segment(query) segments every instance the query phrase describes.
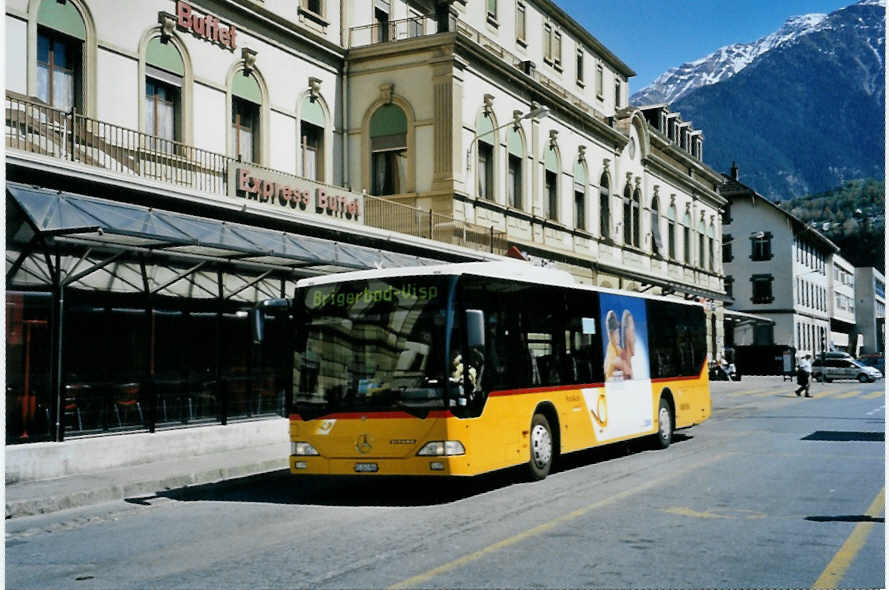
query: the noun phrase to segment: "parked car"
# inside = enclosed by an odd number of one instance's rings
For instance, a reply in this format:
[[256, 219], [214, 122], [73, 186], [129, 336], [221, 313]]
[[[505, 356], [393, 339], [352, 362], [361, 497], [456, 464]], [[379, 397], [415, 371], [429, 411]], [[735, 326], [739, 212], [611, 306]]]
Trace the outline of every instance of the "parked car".
[[812, 366], [812, 376], [816, 381], [830, 382], [836, 379], [856, 379], [861, 382], [872, 382], [883, 377], [883, 374], [875, 368], [864, 365], [854, 360], [843, 358], [832, 358], [828, 357], [824, 359], [818, 358], [813, 361]]

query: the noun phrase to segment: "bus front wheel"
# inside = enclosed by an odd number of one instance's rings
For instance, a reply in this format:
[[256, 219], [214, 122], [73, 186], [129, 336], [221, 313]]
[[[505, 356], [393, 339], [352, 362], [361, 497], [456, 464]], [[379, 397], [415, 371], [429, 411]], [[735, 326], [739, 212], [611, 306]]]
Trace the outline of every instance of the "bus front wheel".
[[658, 414], [658, 432], [655, 436], [655, 443], [657, 448], [664, 449], [668, 448], [672, 442], [673, 430], [673, 417], [671, 405], [663, 396], [660, 400]]
[[533, 480], [542, 480], [547, 476], [551, 469], [553, 458], [553, 439], [549, 422], [545, 416], [541, 414], [535, 414], [532, 420], [531, 425], [529, 442], [530, 452], [530, 456], [528, 465], [530, 476]]

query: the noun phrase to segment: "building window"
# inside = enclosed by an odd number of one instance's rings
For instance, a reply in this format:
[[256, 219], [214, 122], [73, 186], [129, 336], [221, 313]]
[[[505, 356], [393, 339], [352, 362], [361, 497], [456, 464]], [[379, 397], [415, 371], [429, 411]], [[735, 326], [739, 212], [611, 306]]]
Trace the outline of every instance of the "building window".
[[663, 246], [660, 228], [659, 201], [657, 197], [654, 197], [651, 206], [651, 221], [652, 243], [652, 249], [653, 253], [659, 256], [663, 256]]
[[607, 175], [603, 174], [600, 180], [599, 208], [600, 212], [600, 234], [601, 238], [607, 241], [611, 240], [610, 222], [610, 210], [609, 181]]
[[722, 263], [728, 263], [732, 262], [733, 258], [732, 249], [732, 236], [729, 234], [723, 234], [722, 241]]
[[301, 0], [300, 4], [303, 9], [314, 14], [318, 16], [324, 16], [324, 11], [323, 0]]
[[378, 43], [390, 41], [389, 12], [377, 5], [374, 9], [374, 27], [376, 30], [375, 38]]
[[553, 56], [552, 52], [553, 40], [553, 33], [551, 25], [547, 24], [544, 24], [544, 38], [543, 42], [544, 56], [544, 61], [552, 62]]
[[698, 252], [699, 256], [698, 265], [702, 270], [706, 267], [705, 246], [705, 236], [703, 232], [698, 232]]
[[305, 121], [301, 121], [300, 140], [300, 144], [302, 159], [302, 176], [309, 179], [319, 181], [323, 181], [324, 177], [323, 170], [323, 129]]
[[578, 85], [583, 86], [584, 84], [584, 57], [582, 49], [578, 49], [576, 53], [576, 81]]
[[578, 229], [585, 230], [585, 196], [584, 192], [576, 187], [575, 192], [575, 227]]
[[[162, 139], [174, 141], [179, 139], [180, 88], [153, 78], [147, 77], [146, 82], [144, 122], [144, 131], [149, 134]], [[172, 148], [169, 144], [163, 147]]]
[[596, 84], [596, 93], [597, 97], [602, 98], [604, 93], [604, 69], [601, 64], [597, 64], [595, 86]]
[[[181, 140], [182, 92], [185, 69], [181, 55], [173, 43], [162, 43], [160, 37], [155, 37], [149, 41], [145, 51], [145, 100], [143, 112], [143, 132], [165, 140], [176, 141]], [[158, 148], [171, 152], [173, 146], [166, 142], [155, 142]]]
[[752, 289], [752, 296], [751, 301], [756, 304], [763, 304], [770, 303], [774, 300], [772, 288], [773, 276], [771, 275], [752, 275], [751, 279]]
[[562, 61], [562, 36], [559, 31], [555, 31], [553, 37], [553, 58], [554, 66], [558, 69], [560, 68]]
[[247, 100], [232, 96], [232, 134], [231, 139], [232, 143], [231, 150], [235, 156], [245, 161], [256, 162], [259, 112], [259, 105]]
[[480, 198], [493, 200], [493, 146], [485, 142], [479, 141], [478, 144], [478, 193]]
[[488, 19], [495, 21], [497, 20], [498, 12], [497, 0], [487, 0], [487, 13]]
[[690, 217], [687, 213], [684, 218], [683, 233], [683, 243], [684, 263], [687, 265], [691, 265], [692, 261], [691, 250], [691, 222]]
[[641, 218], [641, 191], [637, 188], [633, 194], [631, 206], [632, 221], [632, 243], [637, 248], [641, 248]]
[[516, 31], [516, 40], [522, 45], [526, 45], [526, 6], [521, 2], [516, 3], [516, 21], [515, 25]]
[[407, 148], [407, 120], [403, 110], [394, 104], [381, 106], [370, 119], [371, 165], [371, 186], [373, 195], [390, 195], [403, 193], [406, 189], [408, 155]]
[[522, 176], [521, 157], [511, 154], [508, 156], [508, 189], [510, 193], [508, 200], [509, 205], [517, 209], [522, 209]]
[[628, 185], [624, 189], [623, 208], [623, 238], [624, 244], [628, 246], [632, 244], [632, 194], [630, 186]]
[[757, 232], [757, 234], [751, 237], [751, 260], [758, 261], [763, 261], [770, 260], [772, 257], [771, 246], [772, 234], [769, 232]]
[[731, 204], [730, 202], [725, 205], [725, 207], [722, 211], [722, 225], [728, 225], [732, 223], [731, 208]]
[[38, 31], [37, 48], [37, 97], [54, 108], [67, 111], [74, 107], [81, 108], [82, 70], [81, 66], [82, 42], [62, 34], [41, 27]]
[[733, 298], [733, 286], [734, 280], [732, 276], [726, 276], [724, 280], [724, 285], [725, 291], [727, 296]]
[[675, 206], [671, 204], [668, 208], [667, 213], [667, 240], [668, 256], [670, 260], [677, 260], [676, 251], [676, 210]]
[[708, 237], [708, 260], [709, 264], [708, 267], [711, 272], [715, 272], [714, 242], [714, 238], [710, 234]]
[[615, 83], [615, 108], [621, 108], [622, 94], [622, 85], [619, 79]]
[[545, 188], [544, 188], [547, 198], [546, 202], [547, 206], [546, 217], [552, 220], [558, 220], [557, 210], [558, 208], [557, 177], [556, 173], [548, 169], [545, 173]]

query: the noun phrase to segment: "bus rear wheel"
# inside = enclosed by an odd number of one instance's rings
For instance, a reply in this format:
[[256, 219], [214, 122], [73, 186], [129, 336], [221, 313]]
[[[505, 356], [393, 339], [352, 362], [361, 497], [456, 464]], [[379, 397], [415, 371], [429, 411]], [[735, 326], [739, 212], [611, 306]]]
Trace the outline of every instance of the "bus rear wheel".
[[530, 456], [528, 464], [530, 478], [535, 481], [544, 479], [550, 471], [553, 459], [553, 440], [550, 423], [543, 414], [535, 414], [532, 419], [529, 440]]
[[663, 396], [660, 400], [658, 414], [658, 431], [654, 438], [656, 448], [665, 449], [669, 447], [672, 441], [673, 431], [673, 417], [672, 408], [670, 404]]

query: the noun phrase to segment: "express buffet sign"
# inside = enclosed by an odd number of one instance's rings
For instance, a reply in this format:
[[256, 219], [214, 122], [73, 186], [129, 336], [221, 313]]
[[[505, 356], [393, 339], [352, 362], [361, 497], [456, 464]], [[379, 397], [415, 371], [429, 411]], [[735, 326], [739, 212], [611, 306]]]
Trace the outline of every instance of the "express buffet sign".
[[364, 196], [333, 187], [317, 184], [310, 181], [264, 169], [257, 168], [244, 164], [230, 167], [229, 190], [231, 196], [275, 205], [288, 210], [321, 215], [363, 224], [364, 212]]

